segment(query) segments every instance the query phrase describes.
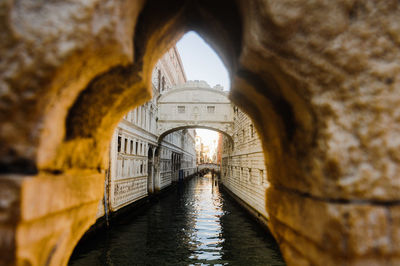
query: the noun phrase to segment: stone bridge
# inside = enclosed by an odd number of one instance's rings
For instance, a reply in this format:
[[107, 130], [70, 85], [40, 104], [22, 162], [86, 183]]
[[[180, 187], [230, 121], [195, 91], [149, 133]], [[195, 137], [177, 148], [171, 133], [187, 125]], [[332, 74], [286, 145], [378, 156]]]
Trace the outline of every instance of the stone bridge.
[[206, 169], [211, 170], [215, 170], [213, 171], [219, 172], [220, 170], [220, 166], [219, 164], [209, 163], [205, 163], [203, 164], [199, 164], [197, 167], [198, 171], [201, 171]]
[[157, 129], [160, 140], [171, 132], [182, 129], [189, 128], [204, 128], [214, 130], [227, 135], [231, 140], [233, 132], [233, 110], [230, 99], [229, 101], [226, 91], [225, 93], [219, 85], [212, 88], [204, 81], [190, 81], [183, 85], [170, 90], [160, 96], [158, 103], [158, 116]]

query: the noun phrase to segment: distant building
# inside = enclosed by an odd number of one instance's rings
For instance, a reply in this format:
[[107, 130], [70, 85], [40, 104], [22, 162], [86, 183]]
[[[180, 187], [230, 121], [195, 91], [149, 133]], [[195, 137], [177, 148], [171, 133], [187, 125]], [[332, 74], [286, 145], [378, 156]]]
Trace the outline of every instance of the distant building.
[[[212, 143], [207, 145], [208, 144], [203, 143], [203, 141], [200, 136], [196, 136], [196, 146], [197, 164], [208, 163], [217, 163], [218, 161], [218, 155], [217, 151], [218, 143], [219, 140], [213, 140], [213, 142]], [[222, 138], [221, 140], [221, 146], [222, 144]], [[222, 150], [222, 145], [221, 148]]]

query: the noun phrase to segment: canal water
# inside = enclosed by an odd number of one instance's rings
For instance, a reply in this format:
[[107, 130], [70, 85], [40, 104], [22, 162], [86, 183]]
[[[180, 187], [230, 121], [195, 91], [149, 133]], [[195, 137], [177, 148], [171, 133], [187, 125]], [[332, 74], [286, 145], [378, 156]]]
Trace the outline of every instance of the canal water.
[[187, 182], [179, 185], [171, 191], [163, 195], [156, 203], [151, 205], [143, 212], [119, 222], [113, 225], [112, 229], [98, 235], [93, 239], [77, 246], [68, 265], [211, 265], [285, 265], [275, 241], [272, 236], [250, 218], [247, 213], [230, 198], [219, 190], [218, 186], [210, 176], [194, 177]]

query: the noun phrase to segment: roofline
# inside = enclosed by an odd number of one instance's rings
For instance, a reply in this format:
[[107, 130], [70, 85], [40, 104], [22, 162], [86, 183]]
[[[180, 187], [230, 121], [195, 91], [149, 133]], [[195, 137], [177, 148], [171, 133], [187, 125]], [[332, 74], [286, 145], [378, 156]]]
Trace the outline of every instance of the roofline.
[[165, 92], [166, 93], [160, 94], [158, 101], [158, 103], [160, 103], [162, 99], [166, 97], [167, 95], [180, 92], [183, 91], [187, 91], [194, 90], [198, 91], [199, 90], [203, 90], [219, 94], [222, 96], [226, 97], [229, 102], [231, 102], [230, 98], [229, 100], [229, 95], [227, 92], [214, 89], [215, 88], [193, 87], [178, 87]]

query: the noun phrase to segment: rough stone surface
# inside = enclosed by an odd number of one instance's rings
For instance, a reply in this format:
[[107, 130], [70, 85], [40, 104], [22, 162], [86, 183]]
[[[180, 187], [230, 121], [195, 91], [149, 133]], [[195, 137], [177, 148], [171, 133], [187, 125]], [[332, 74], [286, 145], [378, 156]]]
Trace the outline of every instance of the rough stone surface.
[[18, 175], [13, 175], [6, 178], [2, 177], [1, 181], [2, 187], [0, 217], [1, 217], [0, 230], [1, 237], [0, 248], [1, 255], [0, 264], [5, 265], [66, 265], [74, 247], [84, 233], [94, 221], [96, 217], [97, 205], [103, 194], [104, 174], [87, 171], [71, 171], [61, 175], [42, 174], [34, 177]]
[[[259, 73], [261, 86], [257, 89], [273, 95], [270, 100], [277, 110], [283, 101], [290, 105], [292, 122], [281, 129], [291, 134], [280, 140], [285, 145], [283, 155], [296, 158], [296, 162], [291, 173], [283, 174], [278, 163], [271, 167], [276, 174], [271, 173], [271, 182], [318, 196], [341, 199], [365, 199], [381, 201], [397, 200], [400, 187], [400, 180], [397, 175], [399, 165], [397, 157], [399, 128], [397, 127], [398, 115], [394, 107], [398, 105], [399, 96], [394, 89], [397, 85], [399, 48], [396, 42], [396, 33], [388, 33], [389, 29], [399, 27], [398, 22], [395, 18], [399, 13], [397, 2], [393, 1], [382, 3], [347, 1], [326, 1], [322, 3], [309, 1], [293, 3], [293, 1], [267, 1], [264, 5], [253, 3], [245, 8], [248, 30], [244, 30], [244, 44], [241, 60], [246, 72]], [[262, 61], [270, 61], [269, 66]], [[291, 179], [302, 180], [297, 182]]]
[[[349, 262], [356, 258], [362, 261], [380, 261], [376, 258], [384, 258], [388, 261], [398, 259], [396, 244], [393, 240], [393, 211], [385, 206], [366, 204], [354, 204], [338, 203], [309, 198], [287, 191], [270, 188], [267, 192], [267, 205], [271, 220], [271, 227], [277, 237], [278, 241], [295, 249], [312, 264], [318, 265], [328, 262], [332, 265], [338, 265]], [[280, 246], [284, 254], [288, 251]], [[360, 263], [355, 260], [354, 264]]]
[[[54, 194], [58, 179], [74, 180], [68, 191], [81, 191], [81, 184], [92, 183], [94, 198], [100, 199], [102, 187], [89, 178], [94, 169], [105, 168], [109, 140], [117, 123], [128, 110], [150, 98], [151, 71], [158, 58], [187, 30], [195, 29], [216, 49], [230, 72], [233, 82], [231, 99], [253, 119], [262, 139], [271, 190], [267, 192], [267, 206], [271, 219], [271, 229], [279, 241], [286, 261], [293, 265], [345, 263], [355, 265], [398, 264], [400, 255], [399, 234], [400, 168], [399, 87], [400, 10], [398, 1], [349, 0], [323, 1], [300, 0], [176, 1], [86, 1], [74, 3], [67, 1], [0, 1], [0, 38], [0, 168], [3, 180], [13, 179], [17, 174], [29, 174], [38, 181], [22, 182], [23, 191], [30, 191], [30, 187], [38, 189], [41, 193], [25, 194], [8, 186], [2, 186], [0, 196], [7, 190], [12, 195], [2, 202], [1, 215], [9, 215], [11, 224], [1, 219], [1, 238], [0, 257], [18, 264], [66, 264], [73, 242], [67, 245], [64, 239], [76, 239], [94, 220], [97, 205], [77, 200], [70, 204], [69, 194]], [[39, 202], [43, 205], [41, 215], [31, 221], [21, 220], [32, 205]], [[55, 184], [49, 184], [42, 172], [52, 172]], [[59, 196], [59, 205], [46, 200], [50, 195]], [[27, 206], [18, 210], [11, 202], [21, 202]], [[49, 230], [42, 234], [30, 235], [38, 229]], [[75, 232], [65, 236], [56, 232]], [[29, 240], [23, 244], [23, 234]], [[39, 254], [37, 247], [42, 245], [43, 249]], [[75, 168], [72, 177], [67, 173]]]
[[64, 127], [67, 112], [82, 89], [98, 74], [107, 70], [112, 66], [132, 62], [133, 58], [132, 38], [136, 19], [144, 1], [99, 1], [93, 0], [73, 3], [66, 1], [51, 2], [31, 1], [2, 1], [1, 5], [0, 24], [2, 29], [0, 49], [1, 53], [0, 72], [0, 119], [2, 123], [0, 134], [0, 160], [2, 172], [35, 172], [37, 168], [53, 159], [55, 151], [65, 134]]

